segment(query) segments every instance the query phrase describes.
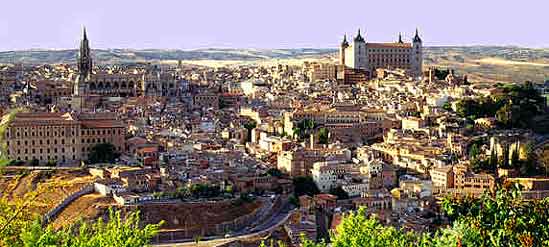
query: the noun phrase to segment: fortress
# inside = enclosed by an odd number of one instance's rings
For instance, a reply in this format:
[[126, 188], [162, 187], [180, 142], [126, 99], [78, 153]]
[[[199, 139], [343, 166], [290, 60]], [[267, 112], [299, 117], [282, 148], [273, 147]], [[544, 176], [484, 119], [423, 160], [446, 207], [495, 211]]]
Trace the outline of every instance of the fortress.
[[374, 43], [366, 42], [359, 29], [357, 34], [353, 39], [351, 43], [348, 42], [345, 34], [339, 48], [339, 64], [349, 68], [364, 70], [371, 74], [378, 68], [399, 68], [407, 70], [413, 76], [420, 76], [422, 71], [423, 54], [422, 49], [422, 41], [416, 28], [415, 35], [411, 43], [404, 43], [400, 34], [397, 42], [387, 43]]

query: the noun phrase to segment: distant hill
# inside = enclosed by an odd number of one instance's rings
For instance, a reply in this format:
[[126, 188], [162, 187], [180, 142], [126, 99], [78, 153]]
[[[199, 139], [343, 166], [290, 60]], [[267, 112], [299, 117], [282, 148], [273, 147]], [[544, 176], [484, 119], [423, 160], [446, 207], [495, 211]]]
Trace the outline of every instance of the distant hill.
[[424, 64], [427, 66], [437, 66], [454, 68], [460, 74], [468, 74], [470, 78], [475, 81], [492, 82], [523, 82], [527, 80], [538, 82], [542, 82], [549, 79], [549, 48], [542, 49], [515, 47], [469, 46], [471, 47], [431, 47], [427, 48], [424, 56]]
[[[549, 79], [549, 49], [542, 49], [515, 47], [478, 46], [461, 46], [449, 47], [425, 47], [424, 60], [425, 66], [436, 66], [454, 68], [460, 74], [468, 74], [472, 80], [489, 82], [506, 81], [522, 82], [526, 80], [537, 81], [543, 81]], [[142, 62], [171, 62], [179, 60], [186, 62], [208, 64], [222, 63], [227, 61], [252, 63], [276, 60], [295, 60], [336, 59], [337, 49], [315, 49], [311, 48], [291, 49], [225, 49], [209, 48], [211, 49], [181, 50], [149, 49], [144, 50], [126, 49], [93, 50], [93, 55], [96, 62], [100, 64], [108, 64]], [[33, 50], [0, 52], [0, 63], [27, 63], [32, 64], [55, 63], [75, 63], [78, 50]]]
[[[337, 51], [333, 49], [309, 49], [305, 48], [301, 49], [221, 49], [212, 48], [208, 49], [186, 50], [176, 50], [148, 49], [144, 50], [126, 49], [93, 50], [92, 53], [94, 60], [100, 63], [105, 64], [136, 62], [159, 61], [170, 60], [170, 61], [179, 60], [217, 60], [222, 61], [226, 60], [241, 61], [250, 61], [270, 59], [289, 59], [309, 57], [316, 57], [330, 54]], [[33, 64], [54, 63], [75, 63], [77, 58], [78, 50], [36, 50], [14, 51], [0, 52], [0, 63], [18, 63], [20, 62]]]

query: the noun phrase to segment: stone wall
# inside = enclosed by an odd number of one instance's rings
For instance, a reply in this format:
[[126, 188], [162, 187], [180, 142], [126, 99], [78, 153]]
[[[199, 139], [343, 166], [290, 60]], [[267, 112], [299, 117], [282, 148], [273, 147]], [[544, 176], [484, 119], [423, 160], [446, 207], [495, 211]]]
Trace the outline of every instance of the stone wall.
[[95, 191], [94, 188], [93, 184], [88, 184], [79, 190], [66, 197], [62, 202], [57, 205], [43, 216], [42, 223], [46, 226], [50, 221], [55, 219], [60, 212], [71, 203], [75, 200], [84, 195], [92, 193]]
[[200, 229], [190, 230], [175, 230], [163, 231], [158, 234], [154, 242], [171, 242], [181, 240], [193, 239], [199, 236], [201, 237], [208, 236], [223, 236], [230, 232], [238, 231], [246, 227], [254, 226], [261, 222], [261, 220], [271, 217], [274, 211], [279, 211], [283, 204], [283, 200], [279, 197], [272, 203], [264, 202], [260, 208], [255, 209], [252, 213], [236, 218], [233, 220], [214, 225], [206, 226]]

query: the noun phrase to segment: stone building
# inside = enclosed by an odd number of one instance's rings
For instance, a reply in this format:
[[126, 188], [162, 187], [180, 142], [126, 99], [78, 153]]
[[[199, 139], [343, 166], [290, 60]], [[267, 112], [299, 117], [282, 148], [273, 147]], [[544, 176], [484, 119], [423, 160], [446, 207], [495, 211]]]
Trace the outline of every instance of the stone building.
[[164, 72], [150, 68], [148, 72], [126, 71], [117, 72], [105, 71], [94, 71], [91, 50], [87, 36], [86, 30], [84, 28], [83, 38], [81, 42], [78, 59], [78, 66], [79, 74], [77, 79], [74, 84], [74, 90], [73, 95], [77, 98], [85, 96], [95, 95], [111, 97], [131, 97], [140, 95], [155, 96], [165, 96], [172, 97], [177, 96], [179, 87], [178, 82], [178, 77], [175, 73]]
[[110, 143], [114, 145], [117, 152], [124, 152], [125, 144], [125, 126], [112, 115], [102, 114], [83, 114], [79, 115], [68, 113], [46, 113], [20, 113], [16, 114], [14, 119], [9, 124], [5, 136], [7, 143], [7, 153], [9, 158], [15, 160], [30, 161], [37, 160], [41, 165], [49, 162], [74, 163], [82, 160], [86, 160], [93, 146], [103, 143]]
[[339, 64], [354, 69], [360, 69], [369, 72], [370, 75], [379, 68], [399, 68], [408, 70], [412, 76], [421, 76], [422, 72], [422, 42], [417, 30], [411, 43], [404, 43], [400, 34], [397, 42], [387, 43], [375, 43], [367, 42], [359, 30], [357, 35], [350, 44], [345, 35], [339, 49]]

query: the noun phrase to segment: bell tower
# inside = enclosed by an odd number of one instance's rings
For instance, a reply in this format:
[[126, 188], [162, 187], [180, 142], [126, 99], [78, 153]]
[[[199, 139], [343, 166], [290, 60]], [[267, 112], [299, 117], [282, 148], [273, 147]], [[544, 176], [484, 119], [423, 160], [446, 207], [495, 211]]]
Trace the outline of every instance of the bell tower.
[[91, 51], [88, 40], [87, 35], [86, 29], [84, 26], [83, 33], [83, 37], [81, 41], [77, 63], [78, 65], [79, 75], [75, 84], [74, 93], [75, 95], [79, 95], [83, 93], [85, 86], [85, 82], [89, 80], [92, 70], [93, 64], [91, 56]]

